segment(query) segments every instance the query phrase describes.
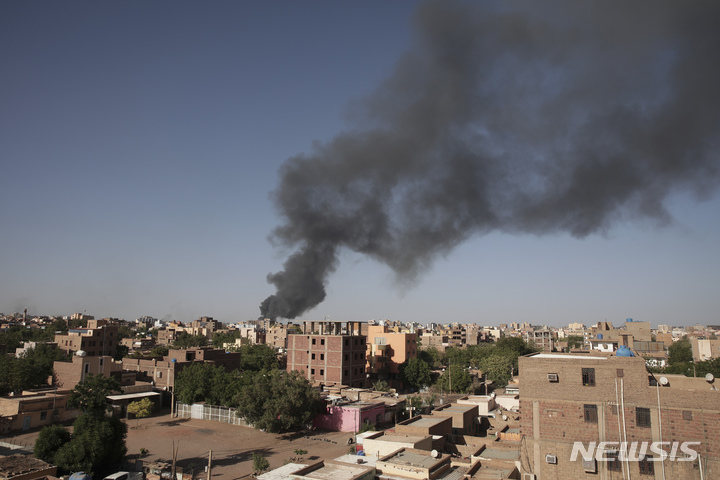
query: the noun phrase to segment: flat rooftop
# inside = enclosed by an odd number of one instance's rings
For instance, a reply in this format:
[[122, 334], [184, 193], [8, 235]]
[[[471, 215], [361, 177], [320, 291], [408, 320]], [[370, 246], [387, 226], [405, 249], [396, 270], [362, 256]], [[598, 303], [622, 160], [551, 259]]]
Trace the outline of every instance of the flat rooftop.
[[428, 469], [437, 464], [438, 460], [430, 456], [430, 452], [422, 454], [404, 450], [385, 460], [386, 462], [399, 465], [403, 465]]
[[583, 359], [604, 360], [608, 358], [607, 356], [595, 355], [583, 355], [573, 354], [543, 353], [530, 356], [529, 358], [542, 359], [566, 359], [570, 360], [577, 359]]
[[390, 442], [405, 443], [411, 443], [415, 444], [429, 437], [423, 436], [407, 436], [395, 434], [386, 434], [372, 439], [374, 440]]
[[481, 458], [489, 459], [508, 460], [512, 461], [517, 459], [519, 455], [516, 449], [505, 449], [487, 448], [478, 455]]
[[345, 463], [325, 463], [325, 464], [316, 469], [301, 475], [305, 478], [312, 478], [322, 480], [351, 480], [358, 476], [368, 472], [368, 465], [353, 465]]
[[404, 425], [409, 426], [428, 428], [436, 425], [447, 420], [444, 418], [421, 418], [419, 419]]
[[307, 466], [306, 464], [293, 463], [289, 463], [280, 467], [260, 475], [256, 478], [259, 480], [284, 480], [289, 478], [289, 475]]

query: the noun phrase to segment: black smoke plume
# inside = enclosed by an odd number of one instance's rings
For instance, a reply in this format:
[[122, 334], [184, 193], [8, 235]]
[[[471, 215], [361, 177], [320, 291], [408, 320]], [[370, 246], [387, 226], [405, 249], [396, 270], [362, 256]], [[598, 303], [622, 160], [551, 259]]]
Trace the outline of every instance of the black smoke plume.
[[670, 220], [665, 204], [669, 195], [683, 191], [705, 198], [717, 188], [720, 123], [720, 3], [716, 2], [496, 2], [465, 3], [442, 1], [422, 4], [414, 17], [414, 46], [399, 60], [392, 75], [354, 111], [357, 124], [309, 153], [289, 158], [280, 169], [280, 183], [272, 195], [284, 222], [270, 236], [276, 244], [295, 250], [279, 272], [267, 276], [278, 292], [262, 302], [261, 314], [292, 319], [324, 301], [327, 278], [337, 267], [339, 249], [348, 248], [388, 265], [401, 281], [418, 279], [438, 255], [445, 254], [470, 237], [493, 231], [538, 234], [568, 232], [577, 238], [605, 230], [618, 219], [650, 218], [661, 224]]

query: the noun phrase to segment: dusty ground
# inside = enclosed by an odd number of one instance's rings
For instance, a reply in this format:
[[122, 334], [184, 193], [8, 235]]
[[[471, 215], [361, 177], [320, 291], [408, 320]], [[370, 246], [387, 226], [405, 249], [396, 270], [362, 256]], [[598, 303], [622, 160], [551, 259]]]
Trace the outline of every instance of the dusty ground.
[[[331, 432], [305, 432], [289, 435], [278, 435], [262, 432], [249, 427], [234, 426], [211, 421], [173, 418], [167, 413], [140, 420], [138, 428], [136, 420], [129, 420], [127, 441], [128, 455], [135, 459], [143, 447], [150, 453], [141, 460], [147, 462], [161, 460], [168, 461], [172, 460], [173, 440], [177, 449], [178, 465], [186, 468], [187, 474], [191, 465], [196, 465], [196, 478], [207, 479], [204, 468], [207, 464], [210, 450], [212, 450], [212, 480], [228, 480], [249, 477], [253, 473], [252, 454], [258, 451], [267, 457], [271, 469], [281, 466], [295, 456], [294, 449], [308, 450], [301, 463], [309, 463], [314, 460], [335, 458], [348, 452], [347, 440], [353, 433]], [[25, 445], [31, 450], [38, 433], [36, 431], [0, 440]]]

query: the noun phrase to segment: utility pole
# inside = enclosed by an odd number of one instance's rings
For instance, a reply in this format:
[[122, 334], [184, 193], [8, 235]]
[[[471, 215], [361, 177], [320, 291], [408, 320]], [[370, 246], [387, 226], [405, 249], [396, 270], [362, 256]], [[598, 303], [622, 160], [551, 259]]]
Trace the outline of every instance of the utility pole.
[[212, 475], [212, 450], [209, 451], [208, 471], [208, 477], [207, 475], [208, 480], [210, 480]]

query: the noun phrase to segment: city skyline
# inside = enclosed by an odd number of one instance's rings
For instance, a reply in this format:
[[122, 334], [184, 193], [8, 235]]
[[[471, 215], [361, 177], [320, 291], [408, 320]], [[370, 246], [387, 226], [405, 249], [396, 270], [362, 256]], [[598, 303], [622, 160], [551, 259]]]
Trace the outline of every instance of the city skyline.
[[[520, 65], [511, 64], [518, 39], [507, 37], [509, 65], [488, 59], [488, 69], [497, 76], [516, 71], [504, 88], [519, 93], [527, 105], [497, 100], [482, 110], [505, 110], [509, 118], [482, 116], [477, 130], [495, 133], [482, 149], [505, 152], [508, 166], [523, 148], [537, 148], [539, 165], [556, 149], [574, 151], [561, 137], [587, 134], [579, 129], [558, 134], [535, 116], [543, 111], [551, 118], [612, 115], [598, 106], [651, 110], [665, 101], [674, 86], [687, 81], [701, 95], [712, 92], [720, 67], [713, 56], [700, 73], [690, 68], [672, 77], [674, 54], [681, 59], [682, 45], [698, 40], [678, 28], [673, 17], [716, 14], [662, 3], [641, 29], [632, 24], [645, 12], [638, 6], [592, 13], [555, 1], [543, 13], [527, 6], [401, 1], [390, 4], [371, 2], [349, 6], [332, 3], [215, 2], [202, 7], [190, 2], [131, 4], [49, 4], [5, 3], [0, 8], [0, 51], [6, 73], [0, 81], [0, 155], [2, 159], [0, 279], [0, 312], [69, 315], [78, 312], [130, 320], [145, 315], [188, 321], [207, 315], [229, 324], [259, 317], [261, 301], [278, 292], [265, 276], [280, 272], [299, 244], [267, 239], [277, 227], [299, 225], [274, 203], [291, 159], [312, 159], [343, 135], [358, 134], [388, 120], [397, 110], [378, 120], [366, 107], [381, 98], [391, 107], [408, 99], [381, 96], [427, 38], [428, 14], [471, 8], [474, 16], [503, 19], [511, 7], [531, 26], [550, 25], [563, 34], [592, 17], [602, 46], [579, 34], [576, 50], [541, 41]], [[720, 139], [716, 116], [716, 98], [708, 94], [705, 110], [686, 99], [699, 123], [691, 128], [709, 132], [691, 153], [681, 154], [689, 167], [653, 183], [649, 176], [639, 193], [608, 202], [606, 214], [560, 202], [568, 218], [534, 212], [533, 221], [521, 220], [514, 201], [489, 210], [501, 221], [461, 228], [452, 240], [419, 250], [410, 276], [394, 262], [397, 251], [374, 250], [343, 240], [326, 278], [324, 300], [299, 314], [295, 321], [315, 319], [496, 324], [513, 322], [555, 326], [606, 321], [619, 325], [626, 319], [681, 326], [719, 324], [720, 238], [717, 152], [695, 165]], [[540, 185], [516, 179], [542, 174], [530, 168], [491, 186], [493, 202], [505, 192], [516, 200]], [[381, 202], [388, 209], [389, 240], [416, 238], [396, 234], [403, 222], [393, 216], [404, 207], [399, 194]], [[547, 67], [555, 52], [570, 72], [588, 52], [594, 61], [569, 78]], [[602, 138], [583, 139], [582, 147], [614, 146], [612, 130], [597, 128]], [[624, 76], [630, 61], [649, 58], [648, 53], [659, 57]], [[610, 177], [608, 192], [622, 188], [627, 177]], [[577, 94], [577, 105], [546, 99]], [[641, 163], [636, 149], [619, 163]], [[607, 67], [603, 81], [585, 78]], [[693, 136], [677, 126], [678, 143]], [[617, 29], [617, 37], [602, 37], [609, 25]], [[411, 192], [412, 182], [401, 179], [396, 185]], [[535, 72], [528, 86], [516, 79]], [[598, 215], [597, 221], [577, 222], [579, 217]], [[633, 138], [643, 136], [626, 121]], [[672, 151], [671, 141], [656, 148]], [[502, 127], [508, 138], [495, 134]]]

